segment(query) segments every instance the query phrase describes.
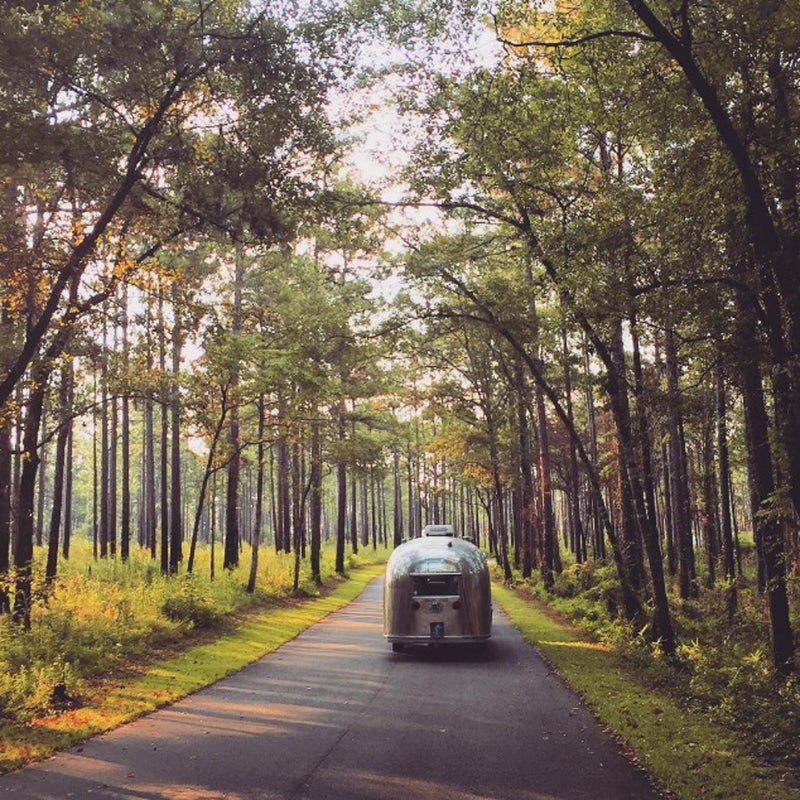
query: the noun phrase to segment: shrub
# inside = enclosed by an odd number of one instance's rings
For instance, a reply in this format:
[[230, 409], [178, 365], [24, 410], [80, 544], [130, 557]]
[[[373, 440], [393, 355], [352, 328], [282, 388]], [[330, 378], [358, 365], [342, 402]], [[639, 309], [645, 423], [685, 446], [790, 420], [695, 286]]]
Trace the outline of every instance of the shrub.
[[78, 699], [85, 690], [86, 685], [75, 666], [59, 654], [54, 657], [47, 651], [38, 650], [38, 645], [33, 647], [25, 633], [8, 620], [3, 620], [0, 630], [0, 645], [2, 652], [0, 675], [0, 715], [22, 723], [42, 714], [49, 714], [62, 709]]
[[161, 611], [166, 618], [174, 622], [187, 624], [196, 629], [206, 629], [212, 627], [218, 620], [220, 615], [214, 608], [209, 599], [200, 588], [194, 575], [189, 574], [181, 577], [174, 587], [170, 587], [174, 592], [165, 598], [161, 604]]

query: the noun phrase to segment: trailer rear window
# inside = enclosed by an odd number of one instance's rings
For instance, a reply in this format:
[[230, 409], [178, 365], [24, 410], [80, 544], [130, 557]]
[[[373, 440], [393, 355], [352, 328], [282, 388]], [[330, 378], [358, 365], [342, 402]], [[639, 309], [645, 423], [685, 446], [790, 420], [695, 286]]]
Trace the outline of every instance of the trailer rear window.
[[459, 575], [451, 573], [449, 574], [433, 574], [413, 575], [414, 596], [459, 596]]

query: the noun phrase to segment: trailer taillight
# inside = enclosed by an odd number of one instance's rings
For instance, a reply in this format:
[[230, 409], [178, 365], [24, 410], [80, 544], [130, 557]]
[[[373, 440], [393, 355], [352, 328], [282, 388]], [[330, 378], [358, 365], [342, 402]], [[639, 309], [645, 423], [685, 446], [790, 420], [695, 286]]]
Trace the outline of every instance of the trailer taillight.
[[419, 610], [420, 606], [420, 604], [417, 600], [413, 600], [411, 606], [412, 610], [417, 611], [415, 610]]
[[461, 603], [460, 598], [459, 600], [455, 600], [452, 605], [453, 609], [459, 610], [460, 609], [462, 604]]

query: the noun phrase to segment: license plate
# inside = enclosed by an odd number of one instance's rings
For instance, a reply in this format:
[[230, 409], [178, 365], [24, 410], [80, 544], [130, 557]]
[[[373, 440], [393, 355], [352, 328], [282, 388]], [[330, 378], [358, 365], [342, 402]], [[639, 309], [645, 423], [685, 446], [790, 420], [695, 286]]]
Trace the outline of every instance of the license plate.
[[444, 638], [445, 633], [444, 622], [439, 621], [430, 623], [430, 630], [431, 638], [436, 639], [440, 639]]

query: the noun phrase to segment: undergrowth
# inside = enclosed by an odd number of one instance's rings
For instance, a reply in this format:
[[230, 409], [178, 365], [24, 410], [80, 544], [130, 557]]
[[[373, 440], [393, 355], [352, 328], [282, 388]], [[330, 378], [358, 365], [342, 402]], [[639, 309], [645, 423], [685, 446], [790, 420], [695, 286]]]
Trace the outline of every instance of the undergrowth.
[[[535, 576], [524, 587], [569, 619], [593, 639], [614, 649], [652, 685], [665, 690], [687, 707], [705, 712], [719, 723], [740, 733], [752, 755], [768, 765], [782, 767], [794, 785], [800, 786], [800, 679], [797, 674], [785, 680], [777, 680], [770, 659], [764, 597], [742, 580], [737, 587], [722, 582], [712, 589], [700, 588], [698, 600], [682, 601], [674, 594], [669, 598], [678, 642], [677, 659], [670, 663], [663, 655], [658, 643], [653, 641], [649, 624], [636, 630], [620, 619], [618, 583], [614, 566], [592, 563], [568, 565], [556, 579], [552, 592], [547, 594]], [[796, 579], [790, 587], [794, 620], [800, 610], [800, 587]], [[731, 602], [734, 590], [736, 602], [734, 614]]]
[[[176, 645], [198, 631], [215, 630], [224, 624], [226, 619], [253, 606], [290, 601], [292, 595], [294, 556], [265, 548], [260, 551], [256, 591], [249, 595], [245, 590], [251, 564], [246, 556], [237, 570], [217, 570], [214, 580], [210, 576], [210, 553], [199, 549], [194, 572], [165, 577], [146, 552], [134, 552], [126, 563], [116, 558], [94, 560], [89, 549], [78, 544], [53, 584], [48, 586], [44, 580], [41, 551], [36, 553], [30, 631], [15, 623], [8, 615], [0, 616], [0, 719], [21, 723], [79, 705], [90, 681], [123, 671], [147, 660], [158, 651]], [[298, 596], [317, 596], [318, 588], [311, 579], [306, 561], [302, 563]], [[369, 551], [365, 557], [350, 555], [347, 568], [385, 558], [385, 554]], [[323, 583], [335, 580], [332, 552], [323, 555]]]

